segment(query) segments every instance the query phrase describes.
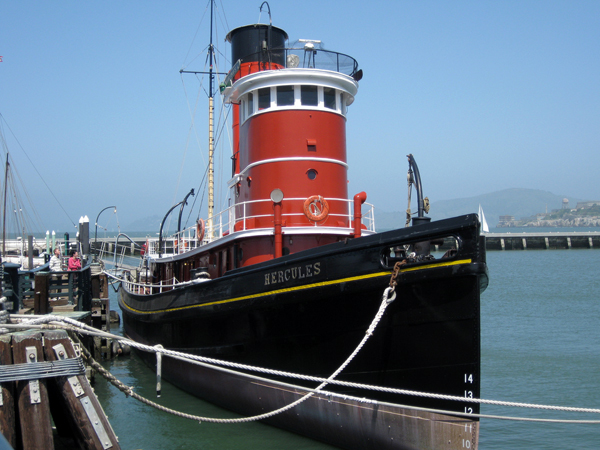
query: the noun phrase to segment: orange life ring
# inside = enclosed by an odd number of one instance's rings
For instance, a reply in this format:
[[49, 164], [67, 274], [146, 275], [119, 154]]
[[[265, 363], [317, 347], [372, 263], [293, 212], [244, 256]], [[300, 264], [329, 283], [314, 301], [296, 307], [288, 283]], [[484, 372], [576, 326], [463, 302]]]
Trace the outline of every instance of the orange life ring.
[[201, 244], [204, 237], [205, 231], [205, 223], [204, 221], [201, 217], [197, 222], [196, 227], [196, 235], [198, 243], [199, 244]]
[[322, 196], [318, 195], [313, 195], [305, 200], [304, 205], [304, 213], [308, 219], [314, 221], [318, 222], [322, 221], [326, 219], [329, 213], [329, 206], [327, 201]]

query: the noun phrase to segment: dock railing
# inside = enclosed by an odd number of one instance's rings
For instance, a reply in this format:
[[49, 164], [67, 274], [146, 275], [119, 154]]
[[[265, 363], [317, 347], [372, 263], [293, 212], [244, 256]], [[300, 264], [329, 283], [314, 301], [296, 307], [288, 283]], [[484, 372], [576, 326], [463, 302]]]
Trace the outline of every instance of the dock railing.
[[3, 294], [7, 299], [9, 310], [13, 312], [33, 307], [37, 300], [36, 296], [44, 295], [48, 297], [43, 299], [53, 303], [59, 303], [71, 306], [74, 311], [90, 311], [92, 296], [91, 289], [91, 265], [87, 265], [80, 270], [70, 271], [49, 272], [47, 264], [36, 269], [21, 271], [17, 264], [3, 264], [2, 288]]

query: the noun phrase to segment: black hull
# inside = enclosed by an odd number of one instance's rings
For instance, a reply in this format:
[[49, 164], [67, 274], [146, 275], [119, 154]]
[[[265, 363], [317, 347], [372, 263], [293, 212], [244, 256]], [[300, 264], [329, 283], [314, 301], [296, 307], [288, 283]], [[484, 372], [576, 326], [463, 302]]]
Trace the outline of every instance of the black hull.
[[[465, 397], [464, 403], [330, 386], [324, 388], [342, 395], [374, 399], [377, 404], [334, 397], [325, 399], [311, 398], [291, 411], [269, 419], [275, 425], [346, 448], [437, 448], [452, 442], [451, 448], [465, 448], [460, 440], [468, 439], [470, 448], [477, 446], [478, 423], [456, 416], [438, 416], [430, 412], [406, 411], [398, 404], [456, 412], [479, 412], [478, 406], [468, 402], [468, 397], [479, 397], [480, 324], [479, 309], [480, 292], [488, 285], [485, 252], [476, 216], [465, 216], [325, 246], [234, 271], [218, 279], [150, 296], [136, 295], [123, 287], [120, 300], [125, 331], [129, 337], [140, 342], [260, 367], [327, 377], [342, 364], [360, 342], [379, 308], [383, 291], [389, 284], [394, 261], [389, 254], [389, 248], [451, 236], [460, 244], [454, 256], [404, 266], [398, 280], [396, 300], [390, 304], [376, 330], [362, 350], [338, 378], [346, 381]], [[299, 397], [294, 387], [250, 380], [246, 375], [227, 373], [166, 358], [163, 374], [173, 383], [198, 396], [244, 415], [258, 414], [281, 407]], [[286, 383], [314, 388], [317, 384], [285, 379]]]

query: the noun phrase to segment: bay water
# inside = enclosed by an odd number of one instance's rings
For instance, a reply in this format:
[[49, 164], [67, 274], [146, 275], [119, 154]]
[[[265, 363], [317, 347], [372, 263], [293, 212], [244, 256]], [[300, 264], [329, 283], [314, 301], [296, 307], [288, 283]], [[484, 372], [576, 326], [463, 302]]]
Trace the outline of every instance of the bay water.
[[[487, 257], [491, 283], [481, 297], [481, 327], [482, 399], [599, 409], [600, 403], [600, 249], [576, 250], [537, 250], [489, 251]], [[201, 449], [329, 449], [333, 447], [259, 423], [235, 424], [199, 423], [164, 413], [128, 397], [98, 375], [95, 389], [124, 450]], [[532, 422], [483, 418], [481, 422], [479, 448], [483, 450], [528, 449], [600, 449], [600, 424]], [[156, 398], [156, 374], [133, 355], [104, 362], [105, 367], [137, 393], [167, 407], [191, 414], [209, 417], [233, 417], [230, 413], [189, 395], [163, 381], [161, 398]], [[600, 420], [600, 414], [589, 414], [482, 405], [481, 414], [508, 417], [571, 420]], [[111, 295], [111, 309], [119, 311], [114, 291]]]

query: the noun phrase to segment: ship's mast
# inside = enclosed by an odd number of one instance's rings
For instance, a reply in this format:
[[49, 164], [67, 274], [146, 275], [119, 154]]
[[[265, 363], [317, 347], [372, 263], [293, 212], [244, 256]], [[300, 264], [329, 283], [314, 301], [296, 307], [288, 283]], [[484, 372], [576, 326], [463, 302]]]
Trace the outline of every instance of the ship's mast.
[[209, 98], [208, 107], [209, 120], [208, 133], [208, 203], [207, 236], [210, 241], [214, 235], [212, 230], [214, 211], [214, 79], [215, 75], [220, 73], [215, 71], [213, 65], [215, 60], [213, 38], [214, 4], [214, 0], [211, 0], [210, 4], [211, 8], [210, 17], [210, 32], [208, 52], [209, 64], [209, 72], [180, 70], [180, 73], [205, 74], [209, 75], [209, 90], [208, 94]]
[[213, 90], [213, 81], [214, 77], [213, 70], [213, 58], [214, 54], [213, 39], [213, 1], [211, 0], [210, 40], [209, 49], [209, 112], [208, 147], [209, 151], [208, 158], [208, 212], [207, 229], [209, 233], [209, 240], [211, 240], [213, 236], [213, 226], [214, 202], [214, 147], [213, 124], [214, 105]]

